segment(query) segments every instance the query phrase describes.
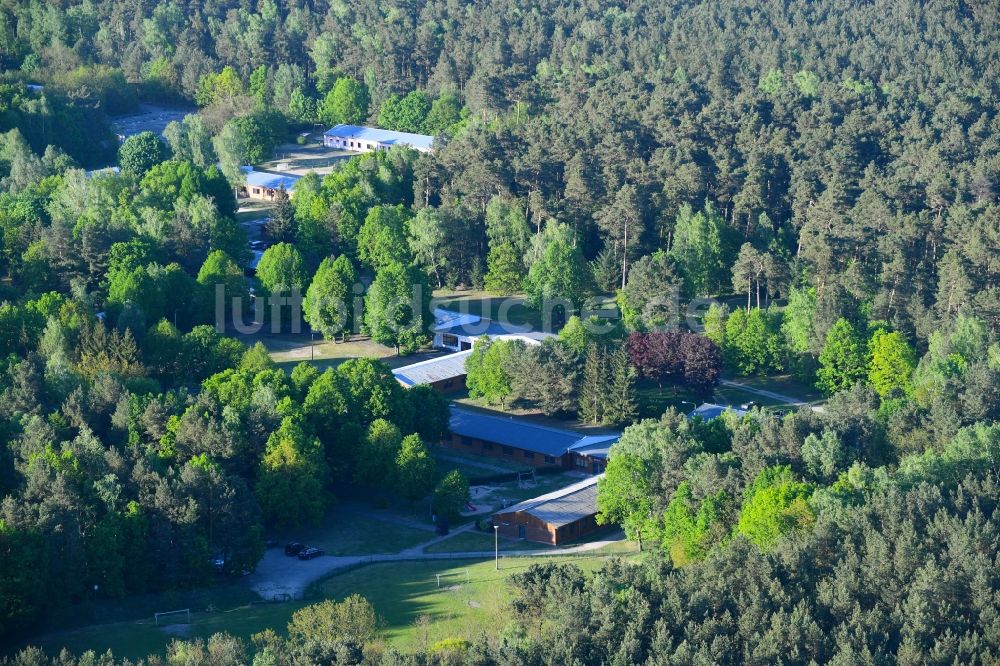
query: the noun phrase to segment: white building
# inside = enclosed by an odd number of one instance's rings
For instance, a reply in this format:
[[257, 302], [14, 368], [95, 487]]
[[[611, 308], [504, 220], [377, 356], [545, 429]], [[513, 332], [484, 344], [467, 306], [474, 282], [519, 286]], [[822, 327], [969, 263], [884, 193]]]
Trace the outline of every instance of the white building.
[[433, 136], [409, 133], [354, 125], [340, 124], [324, 132], [324, 145], [329, 148], [334, 148], [361, 153], [387, 149], [401, 145], [423, 152], [430, 152], [434, 140]]
[[279, 190], [284, 190], [289, 197], [293, 196], [296, 184], [300, 177], [292, 174], [277, 174], [266, 172], [249, 171], [246, 175], [246, 183], [242, 195], [252, 199], [268, 201], [274, 201]]
[[441, 308], [434, 308], [435, 319], [433, 344], [435, 348], [463, 351], [472, 349], [474, 342], [484, 335], [492, 339], [520, 339], [530, 344], [537, 344], [554, 334], [531, 331], [530, 327], [505, 324], [468, 313], [461, 313]]

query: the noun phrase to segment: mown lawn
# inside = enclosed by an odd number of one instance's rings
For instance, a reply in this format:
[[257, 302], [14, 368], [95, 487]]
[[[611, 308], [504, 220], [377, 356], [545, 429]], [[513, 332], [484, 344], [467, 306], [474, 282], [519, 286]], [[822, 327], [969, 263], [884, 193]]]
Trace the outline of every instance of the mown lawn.
[[302, 361], [310, 362], [321, 371], [331, 367], [335, 368], [348, 359], [357, 358], [373, 358], [381, 360], [394, 369], [440, 355], [439, 352], [427, 351], [407, 356], [397, 356], [394, 349], [374, 342], [366, 338], [355, 338], [347, 342], [336, 342], [323, 340], [318, 334], [313, 340], [308, 334], [280, 334], [274, 335], [262, 332], [254, 335], [237, 336], [244, 344], [252, 345], [259, 341], [263, 343], [270, 353], [272, 359], [278, 366], [289, 372]]
[[[523, 296], [513, 296], [507, 297], [497, 296], [484, 291], [473, 291], [451, 292], [447, 290], [439, 290], [434, 293], [435, 305], [444, 309], [476, 315], [503, 323], [507, 323], [517, 326], [530, 326], [535, 330], [540, 330], [542, 322], [540, 312], [525, 305]], [[501, 317], [501, 307], [505, 305], [505, 317]]]
[[[355, 593], [365, 596], [373, 605], [383, 620], [384, 636], [389, 643], [403, 650], [422, 648], [446, 638], [473, 639], [485, 633], [495, 637], [511, 622], [507, 606], [512, 590], [504, 583], [510, 575], [542, 562], [572, 562], [589, 573], [599, 569], [610, 556], [603, 554], [597, 556], [533, 557], [501, 558], [499, 571], [495, 571], [493, 558], [475, 561], [431, 561], [374, 565], [329, 578], [319, 586], [324, 596], [339, 598]], [[440, 590], [435, 577], [437, 573], [445, 574]]]
[[337, 506], [330, 511], [319, 526], [278, 531], [272, 537], [282, 544], [291, 541], [296, 541], [324, 549], [329, 555], [359, 555], [379, 553], [395, 553], [435, 538], [432, 528], [425, 530], [394, 523], [390, 519], [378, 520], [378, 509], [364, 507], [364, 514], [352, 512], [351, 506]]
[[[140, 620], [98, 625], [38, 637], [30, 642], [54, 654], [64, 647], [73, 653], [113, 651], [117, 657], [139, 658], [152, 653], [162, 653], [173, 638], [204, 639], [217, 632], [227, 632], [248, 641], [253, 634], [269, 628], [283, 634], [292, 614], [301, 607], [325, 598], [341, 599], [355, 593], [366, 597], [376, 609], [383, 622], [384, 636], [387, 642], [403, 650], [417, 649], [449, 637], [472, 639], [486, 632], [495, 635], [511, 622], [506, 606], [512, 590], [503, 582], [512, 574], [540, 562], [574, 563], [588, 573], [597, 570], [613, 555], [610, 550], [587, 556], [501, 558], [500, 571], [496, 571], [493, 557], [477, 560], [423, 561], [377, 564], [334, 575], [315, 586], [316, 596], [306, 601], [279, 603], [221, 603], [210, 610], [193, 608], [191, 625], [154, 626], [151, 614]], [[438, 589], [435, 574], [443, 574], [442, 587]], [[171, 610], [176, 606], [165, 606], [160, 610]]]

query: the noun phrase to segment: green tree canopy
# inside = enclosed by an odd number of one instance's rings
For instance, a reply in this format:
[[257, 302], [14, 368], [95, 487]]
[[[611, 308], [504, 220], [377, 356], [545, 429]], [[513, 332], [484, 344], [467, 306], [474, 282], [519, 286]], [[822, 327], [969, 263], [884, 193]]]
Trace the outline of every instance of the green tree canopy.
[[288, 243], [279, 243], [266, 248], [258, 264], [256, 275], [262, 286], [269, 293], [277, 293], [286, 292], [293, 288], [303, 289], [308, 281], [302, 256], [294, 246]]
[[407, 268], [395, 261], [384, 265], [378, 272], [365, 298], [365, 326], [372, 339], [379, 343], [395, 347], [398, 353], [411, 353], [429, 340], [429, 325], [433, 320], [430, 309], [432, 291], [423, 272], [414, 267]]
[[341, 255], [334, 259], [328, 257], [322, 261], [314, 276], [306, 293], [304, 308], [304, 317], [311, 327], [319, 331], [327, 339], [332, 339], [341, 332], [350, 332], [353, 324], [354, 304], [353, 305], [354, 287], [358, 282], [358, 277], [353, 265], [346, 256]]
[[779, 537], [791, 531], [811, 526], [815, 520], [814, 512], [808, 503], [813, 491], [812, 486], [795, 480], [790, 467], [781, 466], [764, 469], [746, 490], [738, 521], [738, 531], [764, 550], [772, 549]]
[[826, 341], [819, 357], [819, 368], [817, 372], [817, 387], [829, 395], [849, 388], [865, 377], [869, 365], [867, 344], [848, 320], [840, 317], [827, 334]]
[[154, 133], [145, 131], [126, 138], [119, 149], [118, 160], [122, 173], [137, 179], [141, 178], [156, 165], [168, 159], [168, 149]]
[[355, 124], [363, 122], [368, 117], [368, 94], [364, 85], [349, 77], [338, 78], [319, 106], [318, 113], [321, 121], [328, 125], [347, 124]]

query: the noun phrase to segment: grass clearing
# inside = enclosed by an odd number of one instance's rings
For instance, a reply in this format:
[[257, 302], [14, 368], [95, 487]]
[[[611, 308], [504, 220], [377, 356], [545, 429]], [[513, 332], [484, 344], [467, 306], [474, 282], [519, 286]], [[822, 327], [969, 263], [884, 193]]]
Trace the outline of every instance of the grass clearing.
[[454, 292], [446, 290], [438, 290], [434, 292], [435, 306], [449, 310], [476, 315], [502, 323], [507, 323], [517, 326], [529, 326], [536, 330], [541, 330], [542, 322], [540, 311], [529, 308], [525, 303], [523, 296], [502, 297], [483, 291], [464, 291]]
[[250, 346], [260, 341], [270, 353], [272, 359], [277, 366], [289, 372], [302, 361], [310, 362], [322, 371], [328, 368], [335, 368], [348, 359], [357, 358], [372, 358], [381, 360], [393, 368], [407, 365], [439, 355], [437, 352], [423, 353], [406, 356], [397, 356], [394, 349], [374, 342], [367, 338], [356, 338], [346, 342], [336, 342], [324, 340], [318, 335], [311, 340], [309, 334], [268, 334], [263, 332], [252, 335], [236, 336], [245, 344]]
[[387, 512], [387, 520], [380, 520], [375, 509], [367, 510], [363, 513], [352, 511], [350, 507], [337, 506], [327, 514], [321, 524], [315, 527], [282, 530], [273, 536], [281, 545], [292, 540], [323, 549], [330, 555], [360, 555], [376, 553], [395, 553], [418, 545], [435, 537], [432, 529], [424, 530], [392, 522], [391, 515]]
[[[135, 659], [154, 653], [162, 654], [173, 638], [204, 639], [215, 633], [224, 631], [247, 640], [255, 633], [271, 628], [283, 635], [292, 614], [301, 607], [325, 598], [341, 599], [355, 593], [367, 597], [382, 618], [385, 640], [399, 649], [410, 650], [427, 646], [447, 637], [473, 639], [486, 632], [494, 635], [510, 622], [507, 607], [512, 591], [504, 582], [512, 574], [542, 562], [572, 563], [589, 573], [599, 569], [615, 552], [603, 549], [595, 554], [548, 557], [501, 558], [500, 571], [496, 571], [493, 558], [466, 560], [398, 562], [371, 565], [331, 576], [313, 587], [315, 596], [305, 601], [278, 603], [244, 603], [219, 605], [210, 610], [192, 608], [192, 623], [160, 627], [154, 625], [151, 612], [141, 620], [97, 625], [41, 636], [29, 642], [55, 654], [63, 647], [78, 654], [91, 649], [99, 654], [111, 649], [117, 657]], [[445, 574], [441, 588], [437, 587], [436, 574]], [[629, 560], [638, 557], [633, 553], [623, 553]], [[172, 610], [176, 607], [168, 606], [157, 610]]]
[[[495, 571], [493, 558], [482, 560], [429, 561], [373, 565], [329, 578], [318, 586], [324, 597], [341, 598], [353, 593], [361, 594], [371, 602], [383, 620], [385, 638], [389, 643], [402, 650], [422, 648], [446, 638], [474, 639], [485, 632], [496, 636], [510, 621], [506, 606], [511, 596], [511, 589], [504, 582], [510, 575], [542, 562], [574, 563], [588, 573], [599, 569], [610, 556], [602, 554], [597, 556], [523, 557], [501, 559], [499, 571]], [[449, 574], [438, 589], [435, 574]]]

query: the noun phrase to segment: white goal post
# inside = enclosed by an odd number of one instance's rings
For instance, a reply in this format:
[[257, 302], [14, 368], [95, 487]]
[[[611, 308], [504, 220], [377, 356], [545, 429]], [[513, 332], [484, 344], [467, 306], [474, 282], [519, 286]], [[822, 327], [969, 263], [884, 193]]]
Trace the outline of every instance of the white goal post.
[[173, 615], [185, 614], [187, 624], [191, 624], [191, 618], [190, 609], [184, 609], [172, 611], [154, 613], [154, 621], [156, 626], [159, 626], [161, 618]]
[[435, 574], [437, 583], [437, 588], [440, 589], [442, 582], [442, 578], [445, 578], [447, 583], [447, 578], [457, 576], [464, 576], [466, 583], [470, 583], [471, 579], [469, 569], [463, 569], [458, 571], [441, 573]]

